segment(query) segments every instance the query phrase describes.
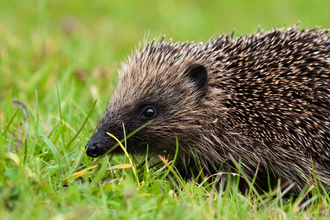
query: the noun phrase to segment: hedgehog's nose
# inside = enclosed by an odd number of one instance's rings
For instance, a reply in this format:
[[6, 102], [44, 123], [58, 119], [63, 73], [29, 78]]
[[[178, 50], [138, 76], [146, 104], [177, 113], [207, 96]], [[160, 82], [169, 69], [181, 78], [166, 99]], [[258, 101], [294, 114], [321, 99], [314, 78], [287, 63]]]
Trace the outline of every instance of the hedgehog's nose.
[[99, 156], [103, 154], [102, 148], [102, 144], [101, 143], [97, 141], [89, 140], [86, 146], [87, 149], [86, 154], [91, 157], [95, 157]]

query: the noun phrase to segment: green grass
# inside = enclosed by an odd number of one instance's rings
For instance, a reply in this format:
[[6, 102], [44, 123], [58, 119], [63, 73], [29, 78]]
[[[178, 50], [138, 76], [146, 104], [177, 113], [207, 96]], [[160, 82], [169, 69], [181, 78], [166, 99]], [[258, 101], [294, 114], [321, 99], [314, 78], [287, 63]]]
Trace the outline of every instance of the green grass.
[[[290, 219], [329, 218], [330, 200], [329, 196], [318, 196], [315, 200], [293, 201], [279, 195], [272, 197], [265, 195], [261, 198], [257, 197], [252, 193], [245, 197], [240, 194], [234, 184], [227, 184], [227, 190], [216, 190], [217, 186], [205, 184], [201, 186], [192, 181], [175, 181], [166, 175], [165, 165], [160, 165], [158, 169], [151, 168], [156, 159], [145, 162], [145, 158], [134, 160], [134, 164], [144, 164], [137, 171], [139, 175], [139, 185], [130, 168], [116, 169], [116, 165], [129, 163], [125, 157], [104, 158], [93, 168], [78, 179], [72, 178], [72, 174], [92, 166], [92, 159], [85, 155], [84, 148], [105, 108], [116, 82], [116, 69], [120, 66], [120, 62], [142, 41], [145, 35], [149, 32], [149, 39], [165, 34], [167, 39], [172, 37], [174, 41], [205, 41], [219, 34], [230, 32], [235, 28], [235, 36], [243, 35], [257, 31], [259, 24], [263, 30], [279, 26], [291, 26], [300, 21], [300, 28], [320, 25], [324, 28], [330, 28], [330, 1], [326, 0], [314, 2], [305, 0], [251, 1], [145, 1], [69, 1], [14, 1], [0, 0], [0, 161], [0, 219], [280, 219]], [[89, 113], [96, 98], [97, 102], [93, 112]], [[315, 188], [312, 194], [317, 195]], [[13, 105], [14, 100], [20, 101]], [[299, 210], [308, 204], [307, 208]]]

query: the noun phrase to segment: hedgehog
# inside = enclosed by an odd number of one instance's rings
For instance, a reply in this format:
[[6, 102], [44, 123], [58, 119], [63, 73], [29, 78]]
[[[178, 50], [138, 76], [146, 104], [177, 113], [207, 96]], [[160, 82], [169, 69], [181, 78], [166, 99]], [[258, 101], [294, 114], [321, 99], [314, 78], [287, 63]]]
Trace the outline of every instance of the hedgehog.
[[[165, 150], [172, 157], [176, 152], [176, 137], [179, 142], [178, 157], [176, 163], [179, 172], [184, 176], [190, 176], [201, 168], [210, 175], [223, 170], [234, 170], [233, 161], [239, 161], [241, 170], [249, 177], [256, 177], [256, 183], [261, 186], [281, 182], [294, 182], [293, 192], [300, 192], [308, 182], [313, 182], [313, 171], [318, 180], [327, 188], [330, 182], [330, 41], [329, 29], [322, 30], [318, 28], [300, 30], [297, 25], [290, 28], [274, 28], [263, 33], [259, 30], [253, 34], [235, 38], [232, 34], [221, 35], [204, 43], [164, 41], [164, 37], [159, 40], [155, 40], [138, 49], [122, 63], [122, 67], [118, 72], [118, 80], [107, 107], [95, 132], [86, 145], [88, 156], [96, 157], [101, 155], [117, 143], [106, 133], [109, 132], [120, 139], [124, 138], [123, 125], [124, 123], [127, 135], [152, 119], [154, 120], [127, 140], [127, 151], [131, 154], [155, 153]], [[119, 154], [123, 151], [119, 147], [110, 153]]]

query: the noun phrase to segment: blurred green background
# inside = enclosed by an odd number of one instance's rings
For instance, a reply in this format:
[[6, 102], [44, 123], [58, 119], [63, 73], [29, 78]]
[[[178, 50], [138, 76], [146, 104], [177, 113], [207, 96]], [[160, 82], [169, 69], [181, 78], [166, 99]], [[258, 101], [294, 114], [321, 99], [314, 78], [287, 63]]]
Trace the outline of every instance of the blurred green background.
[[[255, 32], [259, 25], [265, 30], [281, 26], [290, 27], [300, 21], [300, 28], [311, 28], [318, 25], [324, 28], [330, 28], [330, 0], [315, 1], [305, 0], [280, 0], [272, 1], [256, 0], [252, 1], [226, 0], [218, 1], [214, 0], [204, 1], [157, 1], [153, 0], [127, 1], [114, 1], [98, 0], [90, 1], [72, 0], [68, 1], [60, 0], [48, 0], [28, 1], [14, 0], [8, 1], [0, 0], [0, 94], [1, 98], [0, 109], [6, 109], [11, 113], [11, 100], [19, 100], [26, 103], [35, 112], [36, 95], [35, 90], [38, 94], [40, 110], [47, 114], [57, 114], [57, 98], [55, 81], [57, 81], [62, 101], [61, 105], [64, 112], [67, 105], [74, 104], [77, 108], [87, 112], [95, 97], [99, 99], [96, 109], [97, 114], [102, 114], [115, 83], [116, 70], [120, 66], [120, 62], [148, 35], [148, 40], [166, 34], [166, 39], [173, 38], [173, 41], [206, 41], [215, 36], [235, 30], [235, 36], [244, 35]], [[76, 109], [63, 115], [74, 114]], [[3, 121], [8, 120], [7, 116], [2, 116]]]

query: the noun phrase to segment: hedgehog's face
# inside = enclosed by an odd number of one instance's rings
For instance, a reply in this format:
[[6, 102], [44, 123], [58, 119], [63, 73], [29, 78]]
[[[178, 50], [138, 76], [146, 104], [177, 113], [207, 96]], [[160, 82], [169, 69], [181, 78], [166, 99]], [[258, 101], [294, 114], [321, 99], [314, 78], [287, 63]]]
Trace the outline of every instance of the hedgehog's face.
[[[124, 138], [124, 127], [127, 136], [128, 135], [140, 126], [148, 122], [148, 120], [154, 119], [159, 113], [159, 106], [155, 105], [147, 105], [141, 108], [137, 108], [129, 112], [137, 112], [134, 114], [130, 115], [130, 113], [124, 110], [122, 115], [118, 118], [113, 117], [109, 120], [113, 123], [106, 123], [111, 115], [105, 113], [103, 117], [97, 130], [88, 142], [87, 146], [88, 146], [87, 152], [88, 156], [96, 157], [103, 154], [113, 146], [116, 144], [116, 141], [107, 134], [107, 132], [112, 134], [120, 140]], [[138, 152], [142, 151], [141, 147], [146, 146], [149, 142], [145, 142], [141, 136], [135, 135], [127, 140], [129, 148], [127, 149], [130, 153], [134, 152]], [[111, 153], [121, 153], [122, 151], [119, 146]], [[137, 146], [137, 142], [139, 147], [131, 148], [131, 146]]]
[[[195, 125], [194, 117], [199, 117], [194, 113], [197, 113], [198, 103], [205, 93], [208, 78], [206, 69], [203, 65], [195, 64], [190, 64], [185, 67], [165, 69], [157, 74], [153, 72], [145, 72], [138, 75], [134, 69], [129, 69], [130, 73], [125, 73], [120, 76], [117, 86], [112, 96], [98, 128], [87, 144], [87, 155], [94, 157], [100, 156], [116, 144], [115, 140], [105, 133], [108, 132], [114, 135], [120, 140], [124, 139], [123, 124], [127, 135], [154, 118], [154, 121], [139, 131], [127, 140], [127, 151], [130, 153], [146, 153], [149, 144], [149, 152], [158, 152], [165, 149], [169, 152], [170, 145], [175, 151], [175, 138], [178, 137], [183, 139], [186, 137], [181, 137], [183, 133], [189, 133], [188, 129], [194, 129]], [[121, 147], [118, 147], [111, 153], [122, 153]], [[148, 71], [155, 71], [152, 67]]]

